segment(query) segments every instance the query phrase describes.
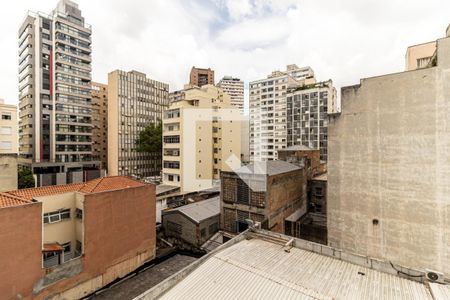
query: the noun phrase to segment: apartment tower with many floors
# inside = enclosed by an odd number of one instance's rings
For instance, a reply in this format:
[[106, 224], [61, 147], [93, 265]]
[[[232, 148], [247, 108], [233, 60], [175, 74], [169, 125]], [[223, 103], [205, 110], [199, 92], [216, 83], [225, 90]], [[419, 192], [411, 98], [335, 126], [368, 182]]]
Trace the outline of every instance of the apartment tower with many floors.
[[231, 106], [229, 95], [219, 88], [213, 85], [206, 85], [200, 88], [196, 87], [188, 88], [181, 92], [181, 99], [172, 103], [169, 108], [164, 114], [163, 125], [163, 183], [168, 185], [179, 186], [182, 192], [191, 192], [210, 188], [220, 181], [220, 171], [228, 171], [240, 167], [241, 146], [240, 142], [240, 129], [242, 117], [240, 110]]
[[19, 151], [22, 164], [30, 167], [36, 176], [38, 186], [79, 182], [100, 176], [100, 163], [92, 155], [91, 55], [91, 26], [85, 23], [78, 5], [68, 0], [61, 0], [54, 11], [49, 15], [29, 12], [19, 30]]
[[92, 110], [92, 123], [93, 127], [92, 131], [93, 153], [94, 156], [99, 158], [102, 165], [102, 169], [107, 169], [107, 155], [108, 149], [107, 149], [108, 115], [108, 85], [95, 82], [91, 82]]
[[146, 153], [137, 151], [137, 143], [140, 134], [147, 126], [161, 122], [163, 118], [163, 111], [168, 107], [169, 99], [169, 85], [149, 78], [143, 73], [134, 70], [128, 72], [117, 70], [109, 73], [108, 79], [108, 175], [122, 175], [140, 177], [138, 178], [160, 175], [161, 169], [161, 153]]
[[190, 79], [189, 84], [191, 85], [200, 87], [204, 85], [210, 84], [214, 85], [214, 70], [201, 68], [192, 67], [190, 74]]
[[231, 105], [240, 109], [243, 111], [244, 109], [244, 82], [238, 78], [236, 78], [229, 76], [225, 76], [218, 82], [217, 86], [230, 96], [230, 99]]

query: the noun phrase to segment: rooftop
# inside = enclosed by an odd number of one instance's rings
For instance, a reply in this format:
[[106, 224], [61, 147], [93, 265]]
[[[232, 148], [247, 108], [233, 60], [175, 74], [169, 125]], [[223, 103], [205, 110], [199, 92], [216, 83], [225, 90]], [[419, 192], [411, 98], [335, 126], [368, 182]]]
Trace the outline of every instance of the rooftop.
[[318, 149], [311, 148], [307, 146], [303, 145], [295, 145], [282, 149], [277, 150], [278, 152], [283, 151], [315, 151]]
[[322, 173], [324, 174], [318, 175], [312, 178], [313, 180], [320, 181], [327, 181], [327, 173]]
[[273, 161], [255, 162], [242, 167], [232, 171], [237, 174], [262, 174], [260, 175], [266, 174], [270, 176], [289, 172], [302, 169], [301, 168], [293, 164], [284, 161], [278, 160]]
[[[445, 299], [450, 290], [449, 285], [427, 284], [417, 279], [417, 271], [402, 268], [403, 272], [416, 276], [414, 280], [404, 278], [396, 271], [397, 267], [385, 262], [365, 257], [344, 253], [339, 250], [322, 245], [262, 230], [252, 229], [231, 240], [166, 280], [134, 299], [305, 299]], [[288, 240], [293, 246], [287, 246]]]
[[21, 205], [29, 203], [36, 197], [53, 195], [62, 194], [70, 192], [93, 193], [116, 190], [139, 186], [143, 186], [146, 184], [143, 183], [124, 176], [110, 176], [108, 177], [104, 177], [92, 180], [85, 183], [78, 183], [63, 185], [48, 186], [36, 188], [21, 189], [0, 193], [0, 208], [5, 207]]
[[163, 211], [163, 215], [175, 213], [180, 213], [184, 215], [190, 219], [197, 224], [204, 220], [220, 214], [220, 196], [200, 201], [190, 204], [182, 206], [169, 210]]

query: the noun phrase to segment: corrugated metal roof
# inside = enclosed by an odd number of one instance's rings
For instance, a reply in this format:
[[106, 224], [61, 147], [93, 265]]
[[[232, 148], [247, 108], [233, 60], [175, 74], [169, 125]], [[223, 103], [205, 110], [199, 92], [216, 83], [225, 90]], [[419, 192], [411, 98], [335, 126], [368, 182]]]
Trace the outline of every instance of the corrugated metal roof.
[[264, 175], [266, 174], [270, 176], [284, 173], [289, 172], [296, 170], [301, 170], [298, 166], [285, 161], [277, 160], [274, 161], [255, 162], [237, 169], [232, 171], [237, 174], [259, 174]]
[[291, 248], [289, 252], [284, 251], [284, 246], [273, 242], [255, 238], [248, 240], [243, 240], [214, 254], [187, 276], [161, 296], [159, 299], [299, 299], [433, 299], [430, 291], [424, 284], [350, 263], [334, 258], [298, 248]]
[[209, 218], [220, 214], [220, 196], [200, 201], [190, 204], [182, 206], [165, 211], [163, 211], [163, 215], [172, 213], [177, 212], [181, 213], [195, 222], [199, 223], [204, 220]]

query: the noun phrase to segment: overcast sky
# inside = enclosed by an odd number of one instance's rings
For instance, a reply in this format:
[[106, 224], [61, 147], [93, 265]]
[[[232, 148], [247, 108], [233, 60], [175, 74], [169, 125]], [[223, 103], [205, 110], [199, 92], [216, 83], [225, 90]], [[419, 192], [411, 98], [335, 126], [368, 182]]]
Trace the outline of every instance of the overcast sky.
[[[359, 83], [359, 79], [403, 70], [406, 46], [431, 41], [444, 36], [446, 27], [450, 22], [450, 1], [444, 0], [248, 0], [77, 0], [85, 20], [93, 26], [93, 80], [106, 83], [108, 72], [117, 69], [129, 70], [134, 69], [144, 72], [151, 78], [169, 83], [171, 91], [182, 88], [188, 80], [189, 70], [193, 66], [214, 68], [217, 82], [223, 75], [231, 75], [242, 79], [246, 82], [266, 77], [273, 70], [284, 70], [285, 65], [294, 63], [300, 66], [311, 66], [319, 80], [333, 79], [337, 88]], [[57, 0], [17, 0], [8, 2], [8, 7], [1, 10], [0, 27], [0, 97], [13, 104], [18, 102], [17, 62], [18, 58], [17, 31], [28, 10], [49, 13], [56, 7]]]

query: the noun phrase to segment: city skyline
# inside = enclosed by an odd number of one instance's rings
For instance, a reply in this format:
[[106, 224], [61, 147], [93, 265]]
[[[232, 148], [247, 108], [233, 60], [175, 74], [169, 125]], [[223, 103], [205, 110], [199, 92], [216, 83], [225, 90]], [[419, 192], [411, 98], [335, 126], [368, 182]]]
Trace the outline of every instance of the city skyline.
[[[410, 2], [404, 7], [400, 1], [372, 2], [361, 5], [348, 0], [338, 5], [325, 1], [311, 3], [304, 1], [257, 1], [193, 1], [186, 3], [179, 1], [155, 1], [151, 3], [136, 1], [125, 3], [118, 1], [101, 1], [91, 2], [80, 0], [76, 2], [93, 28], [93, 81], [106, 83], [108, 72], [118, 68], [127, 69], [136, 69], [160, 81], [168, 82], [171, 91], [181, 89], [188, 80], [189, 69], [193, 66], [211, 68], [216, 71], [216, 80], [228, 74], [245, 80], [246, 100], [248, 106], [248, 82], [262, 77], [274, 69], [282, 69], [286, 64], [295, 63], [300, 66], [311, 66], [320, 76], [319, 80], [332, 79], [338, 89], [362, 78], [403, 71], [403, 63], [406, 47], [412, 45], [437, 39], [448, 22], [445, 11], [450, 4], [440, 1], [425, 4], [418, 1]], [[28, 10], [48, 12], [52, 10], [57, 1], [25, 1], [11, 5], [6, 16], [0, 21], [5, 29], [0, 39], [2, 46], [0, 60], [4, 71], [0, 76], [0, 96], [11, 104], [18, 104], [17, 75], [17, 31]], [[433, 15], [422, 13], [430, 7], [441, 7]], [[314, 45], [308, 44], [307, 40], [314, 40]], [[172, 18], [178, 22], [166, 22]], [[234, 34], [239, 29], [240, 35]]]

